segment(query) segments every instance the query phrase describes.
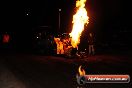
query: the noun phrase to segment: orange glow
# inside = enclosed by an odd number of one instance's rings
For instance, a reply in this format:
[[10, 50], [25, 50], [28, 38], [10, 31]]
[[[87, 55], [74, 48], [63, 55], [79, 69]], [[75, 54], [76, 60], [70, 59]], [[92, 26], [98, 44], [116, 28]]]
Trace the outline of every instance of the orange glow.
[[77, 0], [76, 3], [76, 5], [77, 11], [75, 15], [73, 15], [73, 22], [72, 20], [73, 25], [72, 32], [70, 34], [71, 39], [72, 37], [71, 41], [71, 45], [75, 48], [77, 48], [77, 47], [80, 42], [80, 38], [81, 34], [84, 29], [85, 24], [88, 24], [89, 22], [89, 17], [87, 16], [87, 12], [85, 8], [85, 6], [86, 0]]
[[80, 75], [80, 76], [84, 76], [85, 74], [85, 70], [81, 68], [83, 66], [79, 66], [78, 70]]

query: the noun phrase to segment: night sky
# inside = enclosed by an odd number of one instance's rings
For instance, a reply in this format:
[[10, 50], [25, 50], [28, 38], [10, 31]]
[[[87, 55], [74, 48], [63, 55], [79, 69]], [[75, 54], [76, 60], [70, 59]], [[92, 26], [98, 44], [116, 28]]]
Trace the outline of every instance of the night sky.
[[[71, 30], [72, 24], [72, 17], [75, 12], [75, 4], [76, 0], [40, 0], [42, 1], [35, 0], [37, 1], [33, 1], [13, 2], [8, 2], [3, 3], [2, 10], [2, 15], [1, 17], [3, 22], [5, 23], [1, 22], [5, 25], [15, 26], [19, 25], [24, 26], [29, 26], [33, 27], [40, 26], [46, 26], [58, 27], [58, 13], [59, 13], [58, 9], [60, 8], [62, 9], [61, 14], [61, 22], [62, 30], [64, 30], [68, 28]], [[118, 0], [98, 0], [100, 1], [94, 0], [87, 0], [86, 6], [87, 12], [88, 10], [88, 15], [90, 18], [90, 22], [88, 26], [93, 27], [97, 26], [97, 25], [101, 27], [107, 27], [111, 25], [111, 27], [117, 25], [121, 26], [129, 26], [129, 22], [128, 24], [124, 21], [129, 21], [131, 14], [130, 16], [130, 11], [131, 9], [129, 4], [130, 3], [125, 1], [125, 2]], [[7, 30], [11, 30], [13, 29], [9, 29]], [[15, 25], [16, 24], [18, 25]]]
[[[72, 28], [72, 17], [75, 12], [75, 4], [76, 0], [37, 0], [35, 1], [17, 1], [3, 2], [1, 8], [1, 21], [2, 25], [1, 27], [1, 31], [5, 31], [14, 32], [18, 35], [20, 36], [20, 32], [22, 37], [24, 33], [25, 34], [26, 38], [30, 32], [35, 28], [42, 26], [47, 26], [51, 27], [51, 31], [58, 31], [58, 18], [59, 10], [57, 9], [61, 8], [62, 9], [61, 14], [61, 30], [58, 32], [70, 32]], [[132, 34], [131, 25], [131, 6], [130, 1], [124, 0], [87, 0], [86, 7], [88, 14], [89, 18], [90, 17], [88, 26], [85, 29], [86, 33], [84, 33], [84, 35], [90, 31], [91, 31], [95, 32], [97, 41], [106, 42], [116, 42], [120, 43], [125, 42], [124, 44], [130, 44], [131, 40], [131, 32]]]

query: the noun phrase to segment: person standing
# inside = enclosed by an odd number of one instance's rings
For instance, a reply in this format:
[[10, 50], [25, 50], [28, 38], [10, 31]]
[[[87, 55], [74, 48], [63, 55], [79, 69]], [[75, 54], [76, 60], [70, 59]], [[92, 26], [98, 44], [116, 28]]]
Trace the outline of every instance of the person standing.
[[9, 43], [10, 37], [8, 33], [6, 32], [3, 36], [3, 43], [5, 44]]
[[62, 38], [59, 42], [59, 48], [61, 56], [63, 53], [64, 55], [64, 43], [63, 45]]
[[55, 41], [57, 47], [55, 48], [57, 49], [56, 54], [60, 54], [60, 50], [59, 45], [60, 38], [54, 38], [54, 42]]
[[64, 54], [63, 43], [60, 38], [54, 38], [55, 41], [57, 46], [57, 54], [59, 55], [60, 54]]
[[3, 34], [3, 41], [2, 39], [3, 47], [4, 49], [8, 49], [10, 46], [10, 35], [6, 32], [7, 33]]
[[92, 33], [89, 33], [88, 38], [89, 50], [89, 55], [94, 55], [95, 54], [94, 41], [94, 37]]

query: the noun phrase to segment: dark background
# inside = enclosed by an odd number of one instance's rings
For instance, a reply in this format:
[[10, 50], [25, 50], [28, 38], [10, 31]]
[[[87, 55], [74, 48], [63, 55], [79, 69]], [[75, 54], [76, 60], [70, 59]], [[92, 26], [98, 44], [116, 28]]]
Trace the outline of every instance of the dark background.
[[[0, 32], [2, 33], [6, 31], [10, 32], [12, 36], [13, 40], [13, 43], [15, 47], [25, 47], [30, 48], [31, 43], [32, 39], [32, 33], [33, 29], [34, 29], [41, 26], [46, 26], [51, 27], [50, 31], [55, 32], [71, 32], [72, 26], [72, 17], [75, 12], [75, 4], [76, 0], [37, 0], [35, 1], [9, 1], [1, 2], [1, 17], [0, 15], [1, 21], [1, 25]], [[108, 48], [108, 47], [113, 49], [117, 48], [118, 50], [123, 49], [131, 50], [131, 32], [132, 34], [131, 25], [131, 5], [130, 1], [126, 0], [87, 0], [86, 7], [88, 13], [89, 19], [89, 23], [82, 35], [82, 40], [86, 40], [87, 33], [91, 31], [95, 33], [97, 47]], [[59, 31], [58, 26], [58, 16], [59, 12], [58, 9], [60, 8], [62, 9], [61, 14], [61, 28]]]

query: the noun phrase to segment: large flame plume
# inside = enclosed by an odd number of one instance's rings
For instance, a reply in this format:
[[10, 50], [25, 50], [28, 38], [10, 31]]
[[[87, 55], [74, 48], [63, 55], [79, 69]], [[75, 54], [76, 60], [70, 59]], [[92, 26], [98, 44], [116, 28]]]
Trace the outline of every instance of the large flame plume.
[[84, 29], [85, 24], [88, 24], [89, 22], [89, 17], [87, 16], [87, 12], [85, 8], [85, 6], [86, 0], [77, 0], [76, 3], [77, 12], [76, 13], [73, 17], [73, 22], [72, 20], [73, 25], [72, 32], [71, 31], [70, 35], [72, 39], [71, 40], [71, 45], [74, 47], [72, 48], [77, 48], [77, 47], [80, 42], [80, 38], [81, 34]]
[[83, 67], [81, 66], [79, 66], [78, 71], [80, 76], [84, 76], [85, 74], [85, 70], [81, 68]]

